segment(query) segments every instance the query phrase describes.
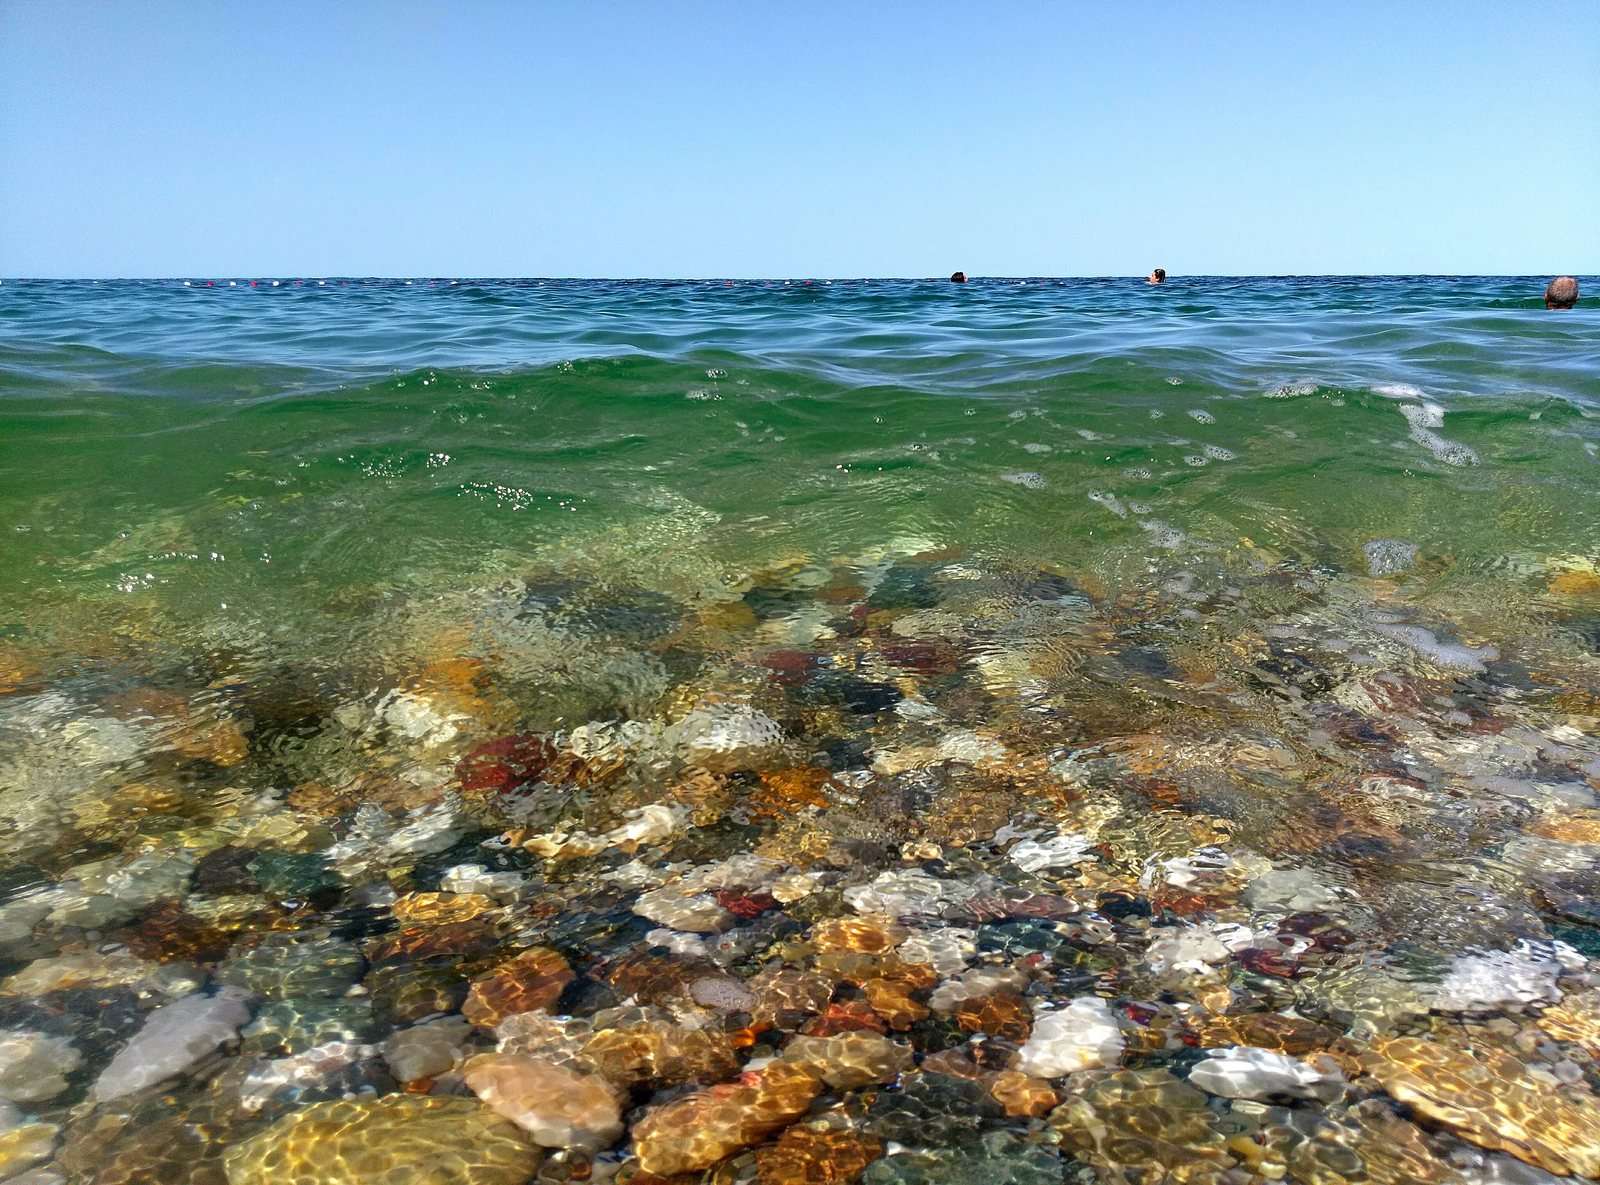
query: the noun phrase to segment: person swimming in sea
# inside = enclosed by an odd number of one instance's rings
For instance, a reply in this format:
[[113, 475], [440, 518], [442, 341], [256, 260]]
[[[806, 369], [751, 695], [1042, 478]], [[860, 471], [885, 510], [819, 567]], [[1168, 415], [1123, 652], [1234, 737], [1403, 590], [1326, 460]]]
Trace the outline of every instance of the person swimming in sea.
[[1156, 285], [1165, 283], [1167, 274], [1164, 268], [1157, 267], [1151, 272], [1147, 280], [1147, 284]]
[[968, 277], [964, 271], [955, 271], [950, 277], [950, 282], [955, 283], [964, 283], [968, 282]]
[[1545, 309], [1572, 309], [1579, 299], [1579, 287], [1575, 276], [1565, 275], [1554, 279], [1548, 284], [1544, 294]]

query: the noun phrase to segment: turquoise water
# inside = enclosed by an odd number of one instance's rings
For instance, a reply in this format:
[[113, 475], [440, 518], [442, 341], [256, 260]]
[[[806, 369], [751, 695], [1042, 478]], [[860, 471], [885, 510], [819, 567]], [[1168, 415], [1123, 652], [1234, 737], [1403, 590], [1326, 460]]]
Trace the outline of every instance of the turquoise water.
[[[957, 1173], [975, 1157], [1017, 1182], [1204, 1162], [1251, 1180], [1501, 1180], [1507, 1153], [1456, 1097], [1430, 1098], [1405, 1067], [1517, 1049], [1527, 1072], [1490, 1064], [1512, 1114], [1548, 1075], [1600, 1115], [1600, 908], [1600, 324], [1593, 304], [1547, 313], [1541, 277], [1276, 279], [681, 282], [386, 280], [6, 282], [0, 288], [0, 910], [0, 1022], [62, 1069], [58, 1090], [4, 1092], [13, 1046], [0, 1047], [0, 1092], [46, 1128], [37, 1161], [75, 1181], [259, 1181], [248, 1153], [303, 1109], [347, 1097], [382, 1145], [379, 1098], [491, 1096], [468, 1057], [565, 1058], [618, 1095], [617, 1131], [552, 1152], [542, 1180], [647, 1169], [810, 1181], [769, 1149], [791, 1123], [875, 1149], [868, 1185]], [[706, 1087], [859, 1022], [903, 1046], [905, 1065], [856, 1086], [816, 1086], [773, 1122], [693, 1166], [645, 1120], [718, 1127]], [[568, 1017], [566, 1036], [508, 1036], [463, 999], [530, 946], [555, 953], [572, 974], [532, 1010]], [[1334, 1060], [1251, 1102], [1197, 1066], [1203, 1049], [1262, 1046], [1285, 1023]], [[1123, 1045], [1076, 1067], [997, 1015], [1045, 1016], [1078, 998], [1106, 1001]], [[712, 1031], [722, 1051], [682, 1073], [623, 1072], [574, 1037], [644, 1028], [668, 1043]], [[1193, 1113], [1184, 1137], [1154, 1148], [1101, 1142], [1085, 1115], [1117, 1118], [1145, 1090]], [[1508, 1152], [1551, 1171], [1600, 1172], [1600, 1133], [1563, 1111], [1528, 1120], [1547, 1144]], [[156, 1008], [183, 1003], [221, 1027], [195, 1058], [161, 1062], [136, 1036]], [[467, 1006], [469, 1025], [436, 1069], [409, 1079], [384, 1041]], [[972, 1102], [953, 1081], [1007, 1094], [1001, 1071], [1042, 1083], [1050, 1107]], [[772, 1004], [778, 971], [826, 979], [814, 1008]], [[986, 968], [984, 1022], [964, 1020], [945, 985]], [[840, 944], [874, 958], [910, 943], [870, 975], [839, 963]], [[1242, 1133], [1283, 1160], [1263, 1170], [1226, 1139]], [[511, 1181], [485, 1163], [440, 1180]]]

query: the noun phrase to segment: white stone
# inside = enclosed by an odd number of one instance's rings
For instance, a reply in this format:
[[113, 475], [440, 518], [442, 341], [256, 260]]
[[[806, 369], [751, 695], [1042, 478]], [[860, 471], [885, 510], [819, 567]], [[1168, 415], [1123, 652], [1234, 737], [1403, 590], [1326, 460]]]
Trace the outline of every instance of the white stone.
[[693, 710], [666, 730], [666, 741], [688, 761], [715, 772], [732, 772], [755, 768], [774, 756], [785, 740], [781, 727], [769, 717], [746, 706], [719, 704]]
[[1350, 892], [1328, 884], [1325, 879], [1312, 870], [1301, 868], [1275, 870], [1267, 873], [1253, 881], [1243, 892], [1244, 903], [1253, 909], [1292, 912], [1318, 911], [1337, 905]]
[[867, 885], [861, 885], [845, 890], [843, 895], [848, 904], [858, 912], [896, 917], [913, 916], [938, 916], [959, 910], [978, 895], [979, 889], [965, 882], [939, 879], [919, 869], [885, 871]]
[[18, 1030], [0, 1030], [0, 1098], [11, 1102], [28, 1103], [51, 1099], [67, 1088], [66, 1076], [83, 1064], [83, 1059], [68, 1039], [37, 1032]]
[[1322, 1058], [1319, 1066], [1278, 1052], [1250, 1046], [1234, 1046], [1210, 1050], [1206, 1059], [1194, 1066], [1189, 1075], [1189, 1082], [1214, 1095], [1238, 1099], [1266, 1100], [1276, 1096], [1329, 1100], [1341, 1089], [1345, 1080], [1332, 1059]]
[[1462, 955], [1453, 960], [1439, 984], [1424, 993], [1433, 1008], [1444, 1011], [1487, 1012], [1536, 1004], [1558, 1003], [1563, 993], [1556, 983], [1564, 969], [1558, 948], [1565, 944], [1547, 943], [1535, 944], [1523, 939], [1511, 950]]
[[1058, 1078], [1078, 1071], [1114, 1064], [1120, 1059], [1125, 1043], [1108, 1003], [1098, 997], [1078, 997], [1059, 1010], [1046, 1010], [1036, 1006], [1033, 1032], [1021, 1050], [1017, 1068], [1025, 1074], [1046, 1078]]
[[976, 933], [970, 929], [950, 928], [915, 933], [898, 947], [897, 954], [903, 961], [929, 966], [939, 974], [947, 977], [957, 975], [965, 968], [969, 960], [976, 955]]
[[491, 872], [486, 866], [479, 864], [459, 864], [445, 871], [440, 878], [440, 889], [445, 892], [475, 893], [490, 897], [503, 904], [515, 903], [527, 890], [529, 882], [523, 874], [513, 871]]
[[989, 996], [999, 991], [1021, 992], [1026, 989], [1030, 981], [1025, 973], [1013, 967], [980, 966], [942, 983], [929, 995], [929, 1005], [934, 1011], [947, 1014], [955, 1011], [967, 1000]]
[[91, 1097], [101, 1103], [120, 1098], [179, 1074], [223, 1044], [236, 1038], [239, 1028], [250, 1020], [249, 994], [229, 986], [210, 996], [195, 994], [154, 1010], [128, 1044], [111, 1060], [92, 1088]]
[[1035, 873], [1050, 869], [1067, 868], [1095, 859], [1091, 850], [1092, 842], [1088, 837], [1073, 833], [1065, 833], [1044, 841], [1025, 839], [1013, 845], [1006, 854], [1009, 860], [1027, 873]]
[[1246, 927], [1228, 923], [1218, 924], [1200, 922], [1180, 927], [1168, 927], [1156, 931], [1146, 951], [1145, 963], [1157, 973], [1176, 972], [1204, 973], [1213, 965], [1225, 962], [1232, 952], [1251, 946], [1255, 935]]
[[735, 922], [735, 917], [708, 894], [691, 893], [686, 895], [675, 885], [643, 893], [635, 902], [631, 912], [674, 930], [695, 933], [714, 933], [729, 929]]

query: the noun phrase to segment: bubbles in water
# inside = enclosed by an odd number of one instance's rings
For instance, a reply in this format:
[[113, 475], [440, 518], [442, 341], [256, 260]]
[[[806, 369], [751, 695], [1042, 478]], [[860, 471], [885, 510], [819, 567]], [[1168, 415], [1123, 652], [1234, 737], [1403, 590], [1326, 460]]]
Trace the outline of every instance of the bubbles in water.
[[1149, 412], [1149, 418], [1154, 420], [1164, 418], [1165, 413], [1162, 409], [1156, 408], [1152, 408]]
[[1203, 409], [1189, 409], [1187, 414], [1198, 423], [1205, 424], [1211, 424], [1215, 423], [1215, 416], [1211, 413]]
[[1418, 554], [1417, 544], [1404, 541], [1389, 539], [1376, 539], [1363, 544], [1363, 553], [1367, 563], [1369, 574], [1375, 577], [1394, 575], [1408, 571], [1415, 564]]
[[1081, 428], [1076, 430], [1078, 435], [1084, 439], [1090, 441], [1099, 441], [1111, 439], [1110, 435], [1100, 434], [1088, 429]]
[[706, 371], [706, 378], [714, 380], [726, 377], [727, 372], [720, 368], [711, 368]]
[[1176, 550], [1182, 547], [1187, 540], [1187, 536], [1180, 530], [1159, 520], [1151, 520], [1140, 522], [1139, 526], [1150, 534], [1155, 545], [1168, 550]]
[[1000, 480], [1029, 489], [1037, 490], [1046, 488], [1048, 483], [1042, 475], [1033, 471], [1021, 471], [1001, 475]]
[[1237, 459], [1237, 454], [1233, 451], [1219, 445], [1208, 444], [1203, 447], [1203, 451], [1208, 458], [1221, 461], [1231, 461]]
[[1125, 470], [1125, 475], [1131, 479], [1140, 480], [1150, 480], [1153, 476], [1150, 469], [1143, 467], [1135, 467]]
[[1052, 446], [1039, 442], [1025, 442], [1021, 446], [1025, 451], [1036, 454], [1043, 454], [1053, 452]]
[[1182, 385], [1183, 379], [1176, 377], [1168, 377], [1165, 381], [1170, 385], [1175, 386]]
[[1312, 382], [1283, 384], [1265, 393], [1267, 398], [1282, 399], [1291, 398], [1313, 394], [1319, 389], [1317, 384]]
[[1203, 456], [1191, 454], [1184, 457], [1184, 460], [1187, 465], [1197, 468], [1202, 467], [1208, 464], [1208, 459]]
[[1438, 460], [1449, 465], [1462, 467], [1479, 463], [1479, 458], [1476, 452], [1468, 446], [1440, 436], [1432, 430], [1443, 426], [1444, 412], [1440, 406], [1430, 403], [1402, 405], [1401, 411], [1411, 428], [1410, 435], [1412, 439], [1423, 446]]
[[1386, 398], [1401, 399], [1422, 399], [1425, 393], [1419, 388], [1410, 384], [1395, 383], [1393, 384], [1375, 384], [1370, 388], [1373, 393]]
[[1106, 491], [1093, 491], [1088, 494], [1088, 499], [1102, 506], [1119, 517], [1126, 518], [1128, 511], [1113, 493]]
[[1130, 501], [1126, 504], [1133, 514], [1141, 516], [1150, 514], [1153, 508], [1147, 504], [1140, 502]]

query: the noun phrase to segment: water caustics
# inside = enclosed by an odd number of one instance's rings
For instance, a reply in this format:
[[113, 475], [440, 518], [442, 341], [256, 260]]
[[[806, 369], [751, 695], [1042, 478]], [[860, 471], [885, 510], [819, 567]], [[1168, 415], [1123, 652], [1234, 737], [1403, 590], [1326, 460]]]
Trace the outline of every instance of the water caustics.
[[687, 1179], [793, 1182], [1493, 1182], [1600, 1176], [1600, 345], [1593, 310], [1545, 313], [1537, 278], [858, 281], [612, 282], [211, 278], [102, 283], [6, 280], [0, 296], [0, 1176], [36, 1182], [423, 1183]]

